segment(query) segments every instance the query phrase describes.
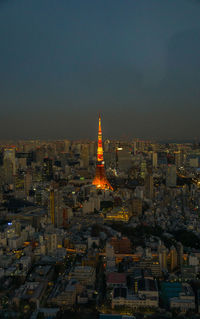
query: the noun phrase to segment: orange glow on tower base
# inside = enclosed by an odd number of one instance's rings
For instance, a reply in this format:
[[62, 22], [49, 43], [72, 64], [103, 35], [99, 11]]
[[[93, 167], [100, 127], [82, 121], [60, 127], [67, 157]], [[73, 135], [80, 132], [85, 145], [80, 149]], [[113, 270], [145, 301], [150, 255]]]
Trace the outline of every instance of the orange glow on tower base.
[[93, 182], [91, 183], [97, 187], [97, 188], [102, 189], [108, 189], [113, 190], [113, 188], [112, 187], [107, 179], [104, 166], [103, 164], [97, 164], [96, 167], [96, 172]]

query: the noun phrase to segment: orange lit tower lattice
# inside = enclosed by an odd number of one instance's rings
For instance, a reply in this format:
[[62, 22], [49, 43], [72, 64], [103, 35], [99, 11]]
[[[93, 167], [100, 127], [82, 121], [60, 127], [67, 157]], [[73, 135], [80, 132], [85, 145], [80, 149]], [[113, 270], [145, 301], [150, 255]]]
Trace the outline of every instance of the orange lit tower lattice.
[[102, 139], [101, 120], [100, 114], [99, 116], [99, 122], [98, 139], [97, 158], [96, 169], [96, 173], [92, 184], [96, 186], [97, 188], [102, 189], [107, 189], [114, 190], [107, 179], [104, 164], [103, 154]]

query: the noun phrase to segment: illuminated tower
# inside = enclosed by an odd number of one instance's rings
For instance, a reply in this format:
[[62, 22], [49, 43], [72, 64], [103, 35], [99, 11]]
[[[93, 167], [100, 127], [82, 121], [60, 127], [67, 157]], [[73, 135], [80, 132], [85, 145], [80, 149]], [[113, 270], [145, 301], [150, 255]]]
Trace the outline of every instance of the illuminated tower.
[[100, 189], [107, 189], [114, 190], [107, 179], [104, 166], [103, 152], [102, 141], [102, 137], [101, 122], [101, 118], [99, 114], [99, 122], [98, 139], [97, 158], [96, 169], [96, 173], [93, 181], [93, 185]]

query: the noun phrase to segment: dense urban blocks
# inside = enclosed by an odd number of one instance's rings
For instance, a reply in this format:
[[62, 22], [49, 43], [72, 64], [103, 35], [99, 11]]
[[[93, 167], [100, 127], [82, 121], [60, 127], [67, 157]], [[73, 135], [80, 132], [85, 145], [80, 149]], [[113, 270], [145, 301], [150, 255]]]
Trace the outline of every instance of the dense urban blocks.
[[178, 317], [180, 312], [185, 314], [185, 318], [198, 318], [200, 282], [200, 175], [199, 170], [200, 148], [194, 143], [168, 144], [138, 139], [131, 141], [122, 141], [102, 140], [101, 120], [99, 116], [99, 126], [98, 143], [91, 141], [45, 141], [35, 140], [1, 144], [0, 183], [0, 257], [0, 315], [3, 319], [9, 317], [38, 319], [43, 317], [62, 319], [66, 317], [82, 319], [99, 318], [124, 318], [143, 319], [148, 314], [149, 318]]

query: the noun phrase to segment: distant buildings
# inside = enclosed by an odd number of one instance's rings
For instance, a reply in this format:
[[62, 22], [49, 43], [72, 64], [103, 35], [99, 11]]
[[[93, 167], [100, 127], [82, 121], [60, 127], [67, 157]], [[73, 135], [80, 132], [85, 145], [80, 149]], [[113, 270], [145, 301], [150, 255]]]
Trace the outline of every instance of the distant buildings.
[[[115, 318], [114, 312], [132, 313], [150, 309], [152, 313], [161, 307], [163, 312], [178, 312], [197, 311], [199, 303], [200, 240], [200, 186], [199, 160], [200, 148], [189, 143], [179, 144], [174, 143], [164, 144], [136, 139], [134, 141], [110, 140], [102, 141], [101, 122], [99, 118], [99, 127], [98, 144], [93, 141], [70, 141], [66, 140], [46, 141], [19, 141], [14, 148], [9, 143], [1, 146], [0, 157], [0, 259], [1, 307], [10, 311], [15, 304], [16, 313], [25, 309], [33, 319], [42, 314], [56, 316], [62, 310], [86, 309], [92, 301], [97, 306], [99, 311], [113, 312], [111, 318]], [[104, 146], [106, 165], [104, 161], [102, 144]]]

